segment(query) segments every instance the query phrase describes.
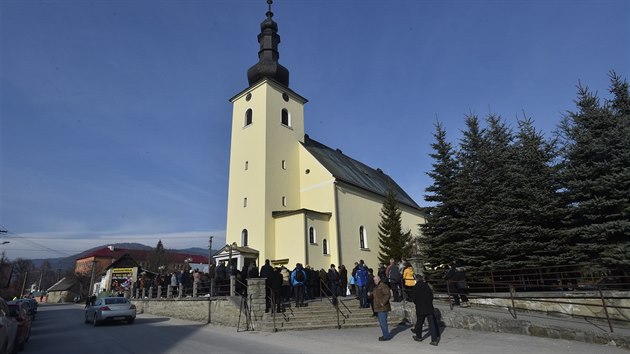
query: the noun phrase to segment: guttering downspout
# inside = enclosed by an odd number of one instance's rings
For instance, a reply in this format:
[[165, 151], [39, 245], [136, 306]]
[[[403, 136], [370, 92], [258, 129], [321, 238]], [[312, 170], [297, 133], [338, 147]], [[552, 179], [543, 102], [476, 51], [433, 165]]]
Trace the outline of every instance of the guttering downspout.
[[309, 246], [308, 237], [308, 228], [307, 221], [308, 219], [307, 212], [303, 212], [304, 218], [304, 239], [303, 237], [305, 256], [304, 265], [305, 267], [308, 263], [309, 265], [309, 261], [308, 244]]
[[344, 263], [342, 262], [341, 241], [340, 224], [339, 211], [338, 188], [338, 184], [336, 180], [335, 179], [334, 186], [334, 199], [335, 205], [336, 231], [337, 232], [336, 239], [337, 239], [338, 257], [337, 266], [339, 266]]

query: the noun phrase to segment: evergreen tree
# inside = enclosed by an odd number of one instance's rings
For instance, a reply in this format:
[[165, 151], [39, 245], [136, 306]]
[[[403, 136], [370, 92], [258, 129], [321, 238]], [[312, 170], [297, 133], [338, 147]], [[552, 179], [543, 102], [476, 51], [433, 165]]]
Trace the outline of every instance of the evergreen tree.
[[147, 269], [153, 272], [158, 273], [160, 272], [160, 267], [164, 267], [164, 270], [168, 266], [169, 262], [169, 258], [165, 249], [160, 239], [159, 240], [154, 251], [150, 256], [148, 260]]
[[411, 252], [411, 232], [402, 230], [401, 210], [398, 208], [398, 204], [395, 192], [392, 186], [390, 186], [381, 209], [381, 221], [378, 226], [380, 247], [378, 259], [381, 263], [388, 264], [391, 257], [397, 260], [409, 257]]
[[484, 205], [487, 201], [483, 182], [484, 170], [485, 166], [482, 164], [484, 144], [484, 131], [480, 126], [478, 117], [474, 115], [468, 115], [465, 120], [467, 128], [461, 141], [457, 155], [458, 167], [458, 172], [455, 178], [453, 203], [457, 209], [457, 217], [453, 219], [451, 228], [452, 236], [448, 245], [451, 261], [457, 261], [468, 266], [476, 267], [481, 266], [485, 258], [484, 241], [488, 227], [487, 218], [478, 212], [480, 205]]
[[503, 257], [497, 263], [497, 267], [508, 268], [537, 267], [555, 264], [563, 264], [558, 256], [563, 246], [558, 240], [556, 231], [559, 221], [559, 199], [557, 194], [556, 171], [554, 164], [557, 154], [554, 141], [547, 141], [542, 134], [536, 131], [530, 119], [518, 120], [519, 129], [513, 146], [512, 163], [510, 167], [510, 189], [508, 195], [504, 200], [506, 211], [505, 217], [506, 221], [503, 236], [505, 241], [502, 248]]
[[433, 184], [426, 188], [426, 193], [424, 199], [433, 205], [424, 209], [426, 216], [426, 222], [421, 227], [421, 236], [418, 240], [420, 244], [419, 248], [424, 261], [435, 267], [450, 262], [454, 257], [461, 258], [460, 254], [454, 254], [451, 246], [455, 241], [455, 236], [452, 230], [452, 223], [458, 216], [458, 209], [454, 203], [454, 185], [457, 172], [457, 163], [452, 145], [446, 140], [446, 132], [439, 120], [435, 125], [436, 130], [434, 134], [435, 142], [430, 145], [434, 151], [430, 156], [435, 160], [432, 164], [433, 170], [427, 173], [433, 179]]
[[512, 211], [509, 207], [509, 201], [514, 199], [513, 191], [514, 177], [513, 158], [514, 150], [512, 146], [513, 133], [500, 116], [491, 114], [486, 118], [487, 128], [484, 132], [482, 144], [479, 155], [478, 185], [485, 200], [476, 207], [474, 218], [471, 223], [484, 226], [477, 229], [480, 238], [477, 249], [480, 256], [481, 266], [488, 268], [500, 267], [505, 260], [508, 252], [513, 250], [509, 246], [509, 236], [513, 233], [514, 226], [512, 216]]
[[610, 89], [614, 99], [602, 105], [597, 97], [582, 85], [578, 86], [577, 112], [568, 112], [560, 127], [563, 138], [563, 152], [562, 177], [564, 201], [566, 210], [563, 240], [570, 248], [564, 256], [571, 264], [595, 260], [606, 268], [630, 266], [630, 204], [630, 124], [628, 84], [612, 72]]

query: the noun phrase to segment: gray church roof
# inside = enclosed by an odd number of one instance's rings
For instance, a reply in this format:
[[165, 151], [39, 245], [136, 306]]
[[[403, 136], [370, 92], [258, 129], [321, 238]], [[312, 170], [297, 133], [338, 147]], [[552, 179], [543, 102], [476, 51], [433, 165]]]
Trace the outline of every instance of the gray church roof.
[[390, 177], [381, 170], [372, 168], [350, 157], [345, 155], [339, 150], [334, 150], [327, 146], [312, 139], [306, 134], [303, 145], [333, 176], [337, 180], [349, 184], [382, 196], [386, 196], [389, 184], [394, 188], [398, 202], [407, 206], [421, 210], [420, 208], [412, 198]]

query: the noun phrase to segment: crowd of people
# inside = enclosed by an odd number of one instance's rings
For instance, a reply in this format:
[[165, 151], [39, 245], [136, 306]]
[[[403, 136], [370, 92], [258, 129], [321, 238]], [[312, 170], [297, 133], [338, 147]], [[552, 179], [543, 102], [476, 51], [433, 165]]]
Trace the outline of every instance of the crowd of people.
[[[332, 263], [327, 270], [322, 269], [317, 270], [310, 266], [297, 263], [292, 270], [283, 265], [273, 267], [267, 259], [260, 270], [253, 261], [239, 270], [222, 262], [215, 267], [212, 264], [207, 274], [196, 269], [174, 272], [167, 276], [159, 275], [152, 278], [144, 275], [138, 278], [137, 286], [140, 290], [148, 287], [169, 286], [183, 289], [186, 295], [186, 289], [198, 288], [198, 294], [227, 295], [230, 291], [230, 279], [233, 274], [236, 280], [235, 292], [240, 295], [246, 296], [248, 278], [264, 278], [266, 287], [266, 311], [283, 311], [285, 305], [294, 302], [296, 308], [308, 305], [306, 301], [323, 296], [331, 297], [336, 306], [339, 297], [357, 297], [360, 308], [371, 308], [381, 327], [382, 334], [379, 341], [387, 341], [392, 339], [387, 323], [387, 313], [392, 310], [390, 302], [408, 301], [415, 304], [417, 322], [412, 329], [414, 341], [423, 341], [422, 331], [425, 320], [428, 324], [431, 345], [438, 345], [440, 338], [439, 326], [433, 305], [433, 289], [420, 274], [416, 274], [411, 264], [403, 259], [399, 261], [391, 259], [388, 265], [380, 264], [376, 270], [367, 266], [363, 260], [356, 261], [351, 270], [342, 264], [338, 268]], [[446, 281], [455, 306], [468, 307], [467, 288], [464, 268], [451, 264], [444, 277]]]

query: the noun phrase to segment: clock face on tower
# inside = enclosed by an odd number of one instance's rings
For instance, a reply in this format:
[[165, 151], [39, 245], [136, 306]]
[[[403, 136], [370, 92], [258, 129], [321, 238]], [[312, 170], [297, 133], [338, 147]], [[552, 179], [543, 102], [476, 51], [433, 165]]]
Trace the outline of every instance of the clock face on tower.
[[285, 102], [288, 102], [289, 101], [289, 97], [287, 93], [283, 93], [282, 96]]

